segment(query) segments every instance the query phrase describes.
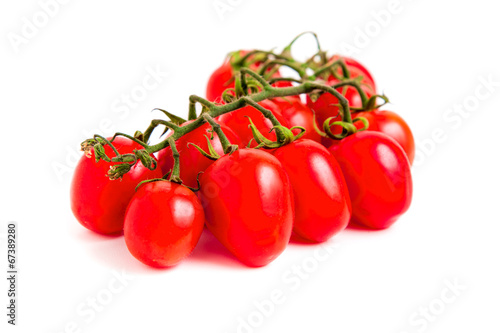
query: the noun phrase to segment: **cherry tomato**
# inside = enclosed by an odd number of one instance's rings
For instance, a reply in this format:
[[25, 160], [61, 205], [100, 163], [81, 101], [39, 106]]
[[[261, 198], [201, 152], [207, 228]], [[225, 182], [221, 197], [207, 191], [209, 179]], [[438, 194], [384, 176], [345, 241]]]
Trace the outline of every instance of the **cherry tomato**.
[[278, 159], [270, 154], [261, 150], [249, 149], [240, 149], [230, 155], [225, 155], [210, 166], [200, 178], [201, 188], [199, 195], [205, 211], [206, 225], [219, 241], [243, 263], [252, 267], [264, 266], [271, 262], [283, 252], [290, 238], [293, 225], [294, 210], [292, 189], [287, 175]]
[[[203, 171], [210, 166], [214, 161], [204, 156], [193, 146], [187, 143], [194, 143], [208, 153], [208, 145], [205, 135], [211, 138], [211, 127], [207, 122], [193, 131], [184, 135], [175, 142], [180, 155], [179, 159], [180, 165], [180, 177], [185, 185], [195, 188], [198, 188], [197, 178], [199, 173]], [[158, 152], [159, 165], [164, 175], [172, 170], [174, 162], [171, 148], [169, 147]], [[241, 146], [240, 138], [227, 126], [221, 124], [221, 128], [231, 143]], [[217, 134], [214, 131], [211, 143], [217, 153], [222, 156], [224, 152]], [[184, 125], [191, 123], [193, 121], [187, 121]]]
[[167, 181], [157, 181], [141, 185], [130, 201], [126, 211], [124, 233], [126, 244], [131, 254], [144, 264], [154, 267], [166, 267], [175, 265], [190, 254], [198, 242], [204, 227], [204, 213], [200, 202], [197, 197], [192, 191], [181, 185]]
[[[101, 234], [118, 234], [122, 232], [126, 208], [135, 191], [135, 187], [143, 180], [157, 178], [161, 178], [162, 174], [159, 166], [154, 170], [149, 170], [139, 162], [119, 180], [111, 180], [107, 177], [107, 173], [111, 166], [118, 164], [101, 160], [96, 164], [93, 151], [90, 158], [83, 156], [78, 163], [73, 176], [70, 193], [71, 207], [74, 215], [81, 224], [88, 229]], [[132, 153], [134, 149], [141, 149], [142, 147], [131, 140], [118, 136], [112, 143], [121, 154]], [[105, 152], [110, 159], [115, 156], [110, 146], [104, 145]]]
[[305, 239], [316, 242], [324, 242], [345, 228], [351, 217], [351, 205], [347, 187], [339, 165], [330, 152], [319, 143], [306, 139], [300, 139], [271, 152], [282, 164], [290, 179], [294, 193], [295, 213], [294, 232]]
[[409, 161], [401, 146], [393, 139], [383, 133], [372, 131], [362, 131], [353, 134], [341, 140], [336, 144], [332, 145], [329, 149], [337, 160], [343, 172], [348, 187], [352, 205], [352, 221], [373, 229], [383, 229], [389, 227], [409, 208], [412, 197], [412, 180]]
[[[288, 123], [289, 127], [298, 126], [304, 127], [306, 131], [302, 138], [310, 139], [317, 142], [321, 142], [321, 137], [318, 133], [314, 127], [314, 115], [311, 109], [298, 100], [287, 103], [289, 107], [285, 107], [287, 104], [282, 103], [281, 113]], [[294, 134], [297, 134], [301, 131], [297, 129], [298, 130], [293, 130]]]
[[[218, 122], [225, 125], [233, 130], [239, 137], [243, 146], [247, 145], [253, 137], [253, 133], [249, 127], [250, 123], [248, 117], [250, 117], [252, 121], [259, 131], [267, 138], [274, 141], [276, 140], [276, 134], [274, 130], [272, 131], [273, 126], [272, 122], [259, 111], [250, 105], [237, 110], [224, 114], [218, 117], [217, 118]], [[284, 126], [289, 127], [288, 123], [279, 110], [276, 104], [268, 100], [265, 100], [259, 103], [259, 104], [272, 112], [279, 122]], [[251, 147], [257, 146], [256, 140], [252, 140]]]
[[[361, 112], [353, 114], [353, 117], [364, 117], [368, 120], [369, 124], [368, 130], [381, 132], [392, 138], [399, 143], [407, 155], [411, 166], [415, 156], [415, 144], [413, 135], [409, 126], [399, 115], [390, 111], [374, 110], [369, 112]], [[355, 123], [358, 128], [362, 126], [362, 122], [357, 122]]]

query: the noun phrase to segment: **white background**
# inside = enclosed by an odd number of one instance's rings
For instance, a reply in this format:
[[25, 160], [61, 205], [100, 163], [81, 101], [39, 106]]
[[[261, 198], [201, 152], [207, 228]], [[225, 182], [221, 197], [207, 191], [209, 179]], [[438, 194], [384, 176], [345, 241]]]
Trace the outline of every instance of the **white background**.
[[[346, 333], [499, 332], [500, 301], [498, 189], [500, 100], [500, 58], [498, 9], [491, 0], [462, 1], [400, 0], [398, 10], [380, 25], [372, 14], [389, 9], [391, 1], [267, 1], [221, 0], [231, 8], [221, 14], [214, 8], [214, 1], [71, 1], [61, 5], [45, 25], [15, 48], [9, 39], [22, 34], [23, 26], [42, 10], [37, 0], [1, 2], [0, 9], [0, 116], [2, 144], [0, 219], [2, 236], [0, 268], [6, 271], [5, 233], [7, 221], [19, 222], [19, 268], [18, 326], [9, 331], [38, 332], [237, 332], [242, 320], [254, 326], [240, 327], [240, 332], [341, 332]], [[109, 135], [118, 130], [130, 133], [146, 127], [156, 106], [186, 117], [189, 94], [204, 95], [205, 84], [211, 72], [221, 64], [226, 53], [236, 49], [283, 47], [297, 34], [308, 29], [318, 32], [324, 48], [339, 53], [347, 43], [357, 48], [353, 54], [374, 73], [379, 88], [392, 99], [389, 108], [401, 114], [411, 126], [420, 146], [414, 170], [414, 198], [411, 208], [390, 230], [374, 232], [344, 231], [322, 247], [291, 244], [279, 259], [261, 269], [247, 269], [231, 257], [210, 237], [205, 234], [194, 254], [175, 268], [157, 271], [141, 264], [128, 253], [122, 237], [110, 238], [95, 235], [78, 225], [69, 208], [69, 187], [73, 166], [80, 142], [94, 133]], [[122, 94], [130, 94], [148, 74], [147, 67], [169, 73], [135, 107], [115, 113]], [[0, 296], [2, 333], [6, 325], [7, 285], [2, 277]], [[313, 40], [306, 36], [294, 52], [305, 55], [314, 52]], [[281, 303], [260, 311], [254, 302], [268, 304], [271, 294], [282, 292]], [[87, 302], [94, 296], [107, 303], [91, 316]], [[124, 272], [131, 278], [122, 289], [113, 276]], [[304, 265], [310, 272], [300, 278], [291, 269]], [[440, 142], [429, 143], [435, 133], [442, 133]], [[456, 106], [464, 108], [463, 116], [449, 110]], [[422, 317], [418, 312], [430, 307], [430, 317]], [[465, 289], [449, 291], [450, 282]], [[489, 90], [482, 80], [497, 82]], [[370, 35], [363, 41], [360, 32], [368, 29]], [[110, 282], [115, 293], [108, 299]], [[322, 254], [323, 261], [318, 262], [314, 254]]]

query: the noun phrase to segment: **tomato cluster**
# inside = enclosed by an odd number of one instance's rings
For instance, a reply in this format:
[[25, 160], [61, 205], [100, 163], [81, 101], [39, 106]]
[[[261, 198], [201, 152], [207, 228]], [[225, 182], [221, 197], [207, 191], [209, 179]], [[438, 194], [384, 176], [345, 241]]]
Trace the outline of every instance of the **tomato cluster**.
[[[336, 55], [302, 64], [316, 72], [314, 76], [291, 79], [280, 77], [279, 65], [289, 65], [302, 74], [301, 67], [286, 53], [274, 57], [271, 52], [239, 51], [232, 54], [211, 76], [207, 86], [206, 99], [190, 97], [190, 120], [171, 117], [171, 121], [154, 120], [144, 134], [139, 132], [133, 137], [121, 134], [105, 139], [99, 136], [85, 141], [81, 146], [88, 156], [83, 156], [75, 171], [71, 188], [71, 207], [78, 221], [87, 228], [100, 234], [124, 234], [126, 244], [132, 255], [145, 264], [155, 267], [173, 266], [193, 252], [205, 225], [240, 262], [252, 267], [266, 266], [284, 251], [293, 232], [305, 241], [320, 243], [326, 241], [352, 224], [372, 229], [385, 229], [392, 225], [410, 206], [412, 195], [411, 165], [415, 151], [413, 136], [407, 123], [396, 113], [380, 109], [376, 102], [380, 98], [372, 74], [362, 65], [353, 59]], [[149, 146], [149, 135], [160, 124], [171, 129], [163, 142]], [[204, 106], [198, 117], [194, 105], [198, 102]]]

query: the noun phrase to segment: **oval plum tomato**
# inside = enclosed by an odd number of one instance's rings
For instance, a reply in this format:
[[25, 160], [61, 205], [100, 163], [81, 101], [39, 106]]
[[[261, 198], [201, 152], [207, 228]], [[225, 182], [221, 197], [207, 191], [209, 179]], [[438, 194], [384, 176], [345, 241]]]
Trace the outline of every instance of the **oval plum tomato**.
[[[207, 123], [184, 135], [175, 142], [180, 155], [179, 159], [180, 165], [180, 177], [185, 185], [195, 188], [198, 187], [197, 179], [199, 172], [203, 171], [211, 165], [214, 161], [204, 156], [193, 146], [187, 143], [194, 143], [205, 151], [208, 151], [208, 144], [205, 135], [211, 138], [211, 126]], [[158, 163], [164, 175], [172, 170], [174, 162], [171, 148], [168, 147], [158, 152]], [[227, 126], [221, 124], [221, 128], [231, 143], [242, 146], [240, 138]], [[211, 143], [217, 153], [222, 156], [224, 152], [217, 134], [214, 131]], [[188, 120], [183, 126], [193, 122]]]
[[[273, 126], [272, 122], [259, 111], [250, 105], [242, 108], [222, 115], [217, 118], [218, 122], [227, 126], [233, 130], [239, 137], [243, 146], [247, 146], [251, 139], [253, 139], [253, 134], [249, 126], [250, 123], [248, 117], [250, 117], [252, 121], [259, 131], [267, 138], [274, 141], [276, 140], [276, 134], [274, 130], [272, 131]], [[279, 110], [279, 108], [272, 102], [268, 100], [264, 100], [258, 103], [263, 107], [271, 111], [280, 123], [284, 126], [289, 127], [288, 123]], [[256, 140], [252, 140], [251, 147], [257, 146]]]
[[294, 195], [295, 213], [294, 232], [305, 239], [316, 242], [324, 242], [345, 228], [348, 224], [351, 217], [351, 205], [347, 187], [339, 165], [330, 152], [319, 143], [306, 139], [300, 139], [275, 150], [271, 153], [278, 158], [290, 179]]
[[352, 221], [372, 229], [384, 229], [393, 224], [401, 215], [407, 211], [411, 203], [412, 195], [412, 180], [410, 166], [407, 156], [399, 144], [393, 139], [383, 133], [371, 131], [363, 131], [352, 134], [329, 148], [337, 160], [341, 168], [348, 187], [352, 205]]
[[200, 202], [197, 197], [192, 191], [181, 185], [167, 181], [156, 181], [141, 185], [132, 198], [126, 212], [124, 227], [124, 235], [127, 247], [132, 255], [144, 264], [154, 267], [166, 267], [175, 265], [190, 254], [198, 242], [204, 227], [204, 213]]
[[290, 238], [292, 230], [294, 213], [292, 189], [287, 175], [278, 159], [270, 154], [261, 150], [249, 149], [240, 149], [231, 154], [223, 156], [209, 167], [200, 178], [201, 188], [199, 195], [205, 211], [206, 225], [219, 241], [243, 263], [252, 267], [264, 266], [279, 256], [284, 250]]
[[[81, 224], [88, 229], [101, 234], [118, 234], [122, 232], [126, 208], [135, 191], [135, 187], [142, 181], [148, 179], [161, 178], [162, 174], [159, 167], [154, 170], [150, 170], [143, 166], [140, 161], [127, 173], [119, 180], [111, 180], [107, 177], [107, 173], [111, 166], [119, 164], [102, 160], [96, 163], [92, 149], [91, 158], [82, 156], [77, 165], [72, 180], [70, 192], [71, 208], [74, 215]], [[131, 140], [118, 136], [112, 143], [121, 154], [132, 153], [134, 149], [141, 149], [142, 147]], [[109, 158], [115, 156], [110, 146], [104, 145], [105, 152]]]
[[[314, 115], [311, 109], [298, 100], [291, 102], [287, 108], [282, 108], [281, 113], [288, 123], [289, 127], [299, 126], [304, 127], [306, 131], [302, 138], [309, 139], [321, 143], [321, 136], [316, 130], [314, 126]], [[294, 134], [298, 134], [301, 130], [293, 130]]]
[[[367, 112], [361, 112], [353, 114], [353, 117], [364, 117], [368, 120], [369, 124], [368, 130], [381, 132], [392, 138], [399, 143], [407, 155], [411, 166], [415, 156], [415, 144], [412, 132], [409, 126], [402, 117], [395, 113], [390, 111], [374, 110]], [[360, 121], [355, 123], [358, 128], [363, 125]]]

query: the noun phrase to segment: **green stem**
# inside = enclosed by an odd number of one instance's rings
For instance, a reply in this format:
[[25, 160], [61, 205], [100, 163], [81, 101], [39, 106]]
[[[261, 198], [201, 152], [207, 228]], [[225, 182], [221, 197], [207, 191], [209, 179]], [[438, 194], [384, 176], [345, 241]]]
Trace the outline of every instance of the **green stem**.
[[319, 69], [315, 71], [312, 77], [313, 80], [320, 75], [327, 71], [331, 71], [332, 75], [336, 74], [334, 70], [336, 66], [340, 66], [342, 69], [342, 73], [345, 79], [346, 78], [350, 78], [350, 73], [347, 66], [344, 61], [343, 59], [339, 59], [329, 64], [328, 64], [319, 68]]
[[264, 75], [265, 74], [267, 69], [272, 67], [276, 65], [285, 66], [290, 68], [297, 72], [301, 78], [304, 78], [306, 75], [305, 71], [295, 62], [279, 60], [272, 60], [267, 62], [259, 69], [259, 73], [260, 75]]
[[178, 151], [175, 143], [175, 139], [172, 137], [170, 137], [166, 140], [168, 141], [172, 151], [172, 155], [174, 160], [174, 164], [169, 180], [170, 181], [178, 183], [182, 183], [181, 179], [180, 178], [180, 155]]
[[[314, 82], [307, 81], [299, 85], [290, 87], [278, 88], [272, 86], [256, 73], [247, 68], [242, 68], [241, 72], [246, 75], [252, 76], [264, 86], [264, 90], [248, 96], [244, 96], [228, 104], [218, 105], [196, 95], [191, 95], [189, 98], [190, 102], [189, 106], [191, 110], [196, 108], [196, 103], [200, 103], [208, 111], [190, 123], [180, 126], [164, 120], [154, 120], [145, 132], [145, 143], [153, 131], [159, 124], [165, 125], [174, 130], [173, 134], [164, 140], [154, 145], [144, 145], [144, 150], [150, 154], [157, 152], [170, 146], [172, 150], [174, 161], [174, 166], [169, 181], [181, 182], [180, 176], [179, 157], [179, 153], [175, 144], [176, 140], [198, 128], [207, 122], [223, 114], [231, 112], [249, 105], [256, 108], [273, 123], [273, 126], [281, 126], [279, 122], [270, 110], [265, 109], [257, 103], [266, 99], [270, 99], [278, 97], [284, 97], [309, 93], [316, 90], [320, 90], [331, 94], [337, 98], [342, 112], [343, 121], [347, 123], [352, 124], [351, 114], [347, 99], [335, 89], [329, 86]], [[128, 157], [129, 153], [121, 156], [115, 149], [113, 149], [118, 157], [111, 160], [136, 160], [135, 155]], [[277, 133], [278, 142], [284, 142], [284, 135], [278, 128]], [[110, 142], [100, 136], [95, 136], [104, 140], [113, 148], [114, 148]], [[221, 134], [215, 129], [220, 138], [224, 140], [224, 134]], [[229, 141], [224, 143], [220, 142], [227, 147]]]
[[362, 101], [363, 108], [364, 106], [365, 108], [367, 101], [368, 103], [368, 97], [361, 87], [361, 86], [358, 81], [359, 80], [354, 79], [348, 80], [347, 80], [336, 83], [331, 87], [336, 88], [347, 86], [352, 86], [356, 89], [359, 94]]
[[303, 83], [303, 81], [298, 79], [282, 77], [277, 77], [279, 78], [273, 78], [269, 80], [269, 84], [271, 84], [271, 85], [277, 82], [286, 81], [288, 82]]
[[256, 54], [264, 54], [270, 56], [272, 56], [277, 59], [288, 60], [294, 60], [290, 58], [279, 54], [277, 54], [271, 51], [256, 50], [252, 50], [246, 54], [240, 59], [232, 64], [235, 66], [239, 66], [240, 67], [244, 65], [244, 64], [248, 59], [250, 57]]
[[224, 153], [227, 153], [232, 150], [232, 145], [225, 134], [222, 130], [220, 124], [217, 123], [209, 114], [205, 113], [204, 115], [203, 113], [203, 118], [210, 124], [213, 129], [217, 134], [222, 146]]
[[174, 124], [168, 121], [163, 120], [159, 119], [154, 119], [156, 120], [151, 121], [150, 125], [144, 133], [144, 141], [146, 144], [149, 140], [151, 135], [155, 128], [159, 125], [165, 125], [166, 127], [171, 129], [175, 131], [175, 130], [179, 128], [180, 126]]

